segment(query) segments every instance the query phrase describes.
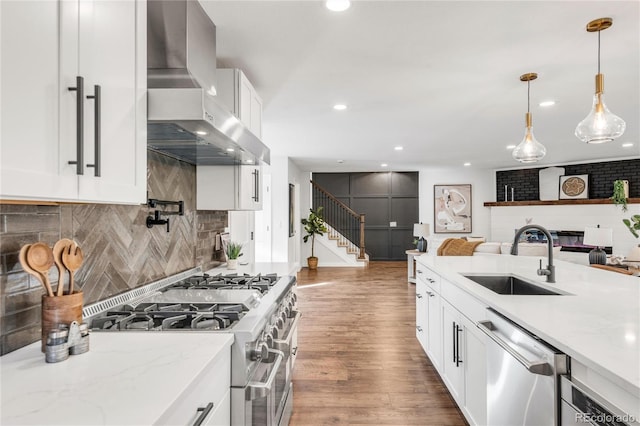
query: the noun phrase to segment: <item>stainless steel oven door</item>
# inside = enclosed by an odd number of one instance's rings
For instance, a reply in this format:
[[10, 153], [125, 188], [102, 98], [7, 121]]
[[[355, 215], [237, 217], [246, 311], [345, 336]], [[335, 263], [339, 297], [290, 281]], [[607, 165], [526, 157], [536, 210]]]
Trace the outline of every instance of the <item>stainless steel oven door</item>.
[[[249, 382], [244, 389], [232, 389], [232, 400], [239, 397], [238, 391], [242, 390], [244, 403], [242, 408], [232, 401], [232, 424], [244, 425], [277, 426], [285, 405], [288, 390], [287, 375], [287, 364], [285, 360], [285, 354], [279, 350], [268, 349], [270, 357], [260, 363], [253, 377], [253, 381]], [[272, 356], [274, 360], [270, 362]], [[235, 411], [239, 409], [243, 412]]]

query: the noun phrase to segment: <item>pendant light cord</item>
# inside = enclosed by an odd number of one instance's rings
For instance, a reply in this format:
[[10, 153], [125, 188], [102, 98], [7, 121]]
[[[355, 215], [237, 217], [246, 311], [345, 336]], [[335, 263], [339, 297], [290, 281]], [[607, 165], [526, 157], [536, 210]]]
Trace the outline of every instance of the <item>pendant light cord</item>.
[[600, 74], [600, 32], [602, 31], [598, 31], [598, 59], [597, 63], [598, 67], [598, 74]]
[[527, 113], [530, 113], [530, 81], [527, 81], [528, 86], [527, 95]]

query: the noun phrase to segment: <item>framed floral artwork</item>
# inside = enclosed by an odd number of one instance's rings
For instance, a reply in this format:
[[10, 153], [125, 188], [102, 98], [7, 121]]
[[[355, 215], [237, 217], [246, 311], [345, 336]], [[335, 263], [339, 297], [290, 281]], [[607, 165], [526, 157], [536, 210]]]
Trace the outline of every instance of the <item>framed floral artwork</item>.
[[588, 174], [583, 175], [567, 175], [559, 177], [559, 199], [589, 199], [588, 182]]

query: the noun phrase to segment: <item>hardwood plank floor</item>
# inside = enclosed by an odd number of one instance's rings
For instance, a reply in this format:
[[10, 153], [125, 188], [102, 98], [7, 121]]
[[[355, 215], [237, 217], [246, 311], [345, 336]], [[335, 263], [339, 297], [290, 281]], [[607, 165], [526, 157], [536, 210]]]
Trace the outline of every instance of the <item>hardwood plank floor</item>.
[[293, 377], [294, 405], [290, 426], [331, 425], [466, 425], [465, 420], [415, 337], [415, 286], [406, 282], [406, 262], [371, 262], [367, 268], [321, 268], [316, 271], [302, 270], [298, 275], [298, 306], [303, 315], [299, 323], [298, 342], [299, 353]]

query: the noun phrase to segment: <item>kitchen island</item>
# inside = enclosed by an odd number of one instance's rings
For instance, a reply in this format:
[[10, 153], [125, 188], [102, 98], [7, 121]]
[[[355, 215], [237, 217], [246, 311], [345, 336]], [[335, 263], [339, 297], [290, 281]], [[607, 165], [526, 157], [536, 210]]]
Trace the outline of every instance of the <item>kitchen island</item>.
[[[221, 399], [229, 393], [230, 349], [234, 339], [233, 334], [200, 332], [180, 333], [135, 332], [119, 333], [90, 333], [90, 351], [84, 354], [70, 356], [67, 360], [53, 364], [47, 364], [39, 341], [0, 358], [1, 386], [1, 403], [0, 424], [7, 425], [21, 424], [36, 425], [136, 425], [161, 423], [168, 424], [192, 424], [199, 414], [196, 409], [203, 405], [192, 392], [201, 387], [201, 377], [214, 377], [221, 386]], [[215, 392], [200, 396], [208, 402], [216, 399]], [[219, 413], [228, 420], [228, 397], [226, 413]], [[176, 413], [182, 415], [180, 420], [175, 418]], [[216, 400], [214, 411], [220, 406]]]
[[[453, 256], [437, 257], [424, 255], [418, 258], [418, 263], [442, 278], [440, 284], [443, 294], [450, 289], [472, 296], [480, 304], [495, 310], [571, 357], [571, 374], [603, 395], [636, 418], [640, 418], [640, 282], [639, 278], [560, 261], [556, 262], [556, 284], [546, 283], [544, 277], [537, 276], [539, 258], [524, 256]], [[562, 295], [500, 295], [466, 278], [462, 274], [513, 274], [539, 283], [543, 286], [570, 294]], [[464, 306], [459, 306], [460, 311], [464, 314]]]

